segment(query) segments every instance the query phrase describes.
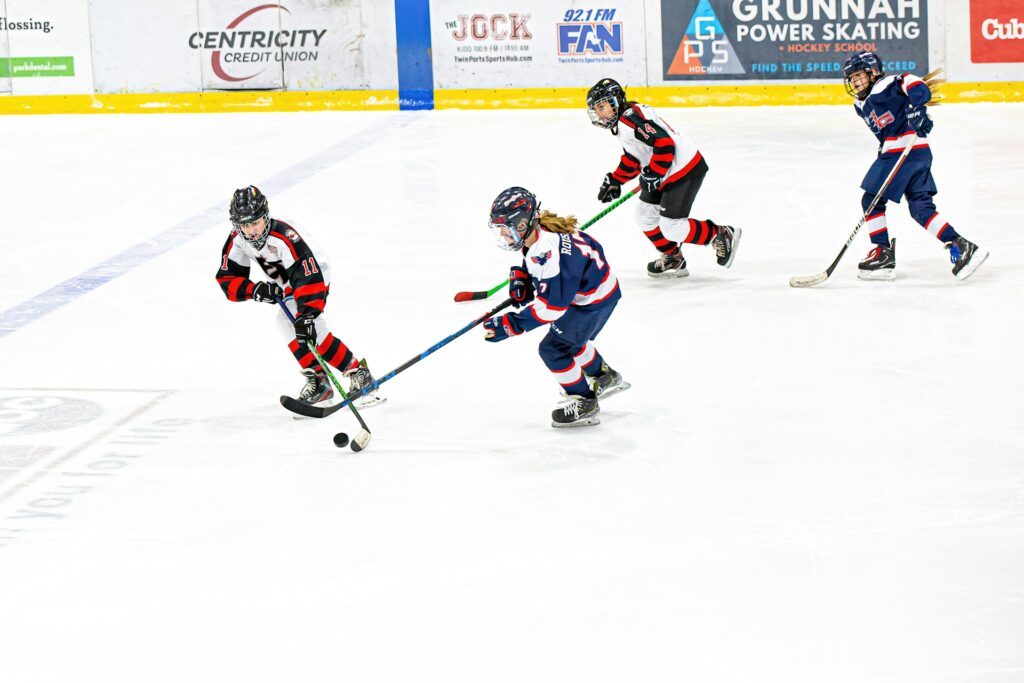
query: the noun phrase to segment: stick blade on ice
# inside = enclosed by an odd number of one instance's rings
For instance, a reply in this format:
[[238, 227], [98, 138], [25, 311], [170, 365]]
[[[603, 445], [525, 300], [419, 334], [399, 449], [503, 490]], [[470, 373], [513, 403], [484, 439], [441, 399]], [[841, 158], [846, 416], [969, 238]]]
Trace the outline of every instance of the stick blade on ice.
[[817, 285], [827, 280], [828, 274], [824, 272], [812, 276], [802, 277], [797, 276], [791, 277], [789, 283], [791, 287], [798, 288], [803, 288]]

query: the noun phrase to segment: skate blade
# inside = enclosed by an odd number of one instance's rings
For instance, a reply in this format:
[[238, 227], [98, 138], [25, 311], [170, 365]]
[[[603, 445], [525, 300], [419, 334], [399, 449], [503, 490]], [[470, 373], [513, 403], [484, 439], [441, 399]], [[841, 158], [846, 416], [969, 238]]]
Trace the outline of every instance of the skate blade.
[[367, 409], [375, 407], [387, 401], [386, 397], [371, 394], [371, 395], [364, 396], [354, 402], [355, 406], [360, 409]]
[[611, 387], [605, 391], [598, 394], [598, 399], [604, 399], [627, 390], [631, 388], [631, 384], [624, 381], [618, 385]]
[[988, 249], [982, 250], [980, 247], [975, 253], [971, 260], [956, 276], [958, 280], [965, 280], [979, 268], [991, 254]]
[[895, 280], [895, 269], [880, 269], [882, 270], [868, 271], [864, 271], [858, 270], [858, 279], [869, 281], [888, 281], [890, 282]]
[[734, 260], [742, 232], [741, 228], [733, 227], [734, 232], [732, 250], [726, 263], [721, 266], [725, 268], [730, 268]]
[[553, 421], [551, 425], [555, 429], [573, 428], [592, 426], [600, 424], [600, 419], [597, 415], [593, 417], [581, 419], [571, 423], [557, 423]]
[[684, 268], [680, 269], [675, 269], [659, 273], [653, 273], [647, 270], [648, 276], [655, 278], [663, 278], [667, 279], [672, 278], [679, 278], [688, 277], [689, 273], [687, 269]]

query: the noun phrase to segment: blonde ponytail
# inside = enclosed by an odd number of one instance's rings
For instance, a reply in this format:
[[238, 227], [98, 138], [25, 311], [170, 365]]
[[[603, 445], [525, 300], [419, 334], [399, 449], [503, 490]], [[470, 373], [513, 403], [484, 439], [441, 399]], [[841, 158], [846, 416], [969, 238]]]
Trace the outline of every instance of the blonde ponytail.
[[940, 91], [941, 85], [945, 83], [947, 79], [940, 77], [943, 68], [939, 67], [925, 75], [923, 80], [932, 93], [931, 100], [926, 104], [933, 106], [940, 104], [943, 98]]
[[577, 219], [573, 216], [561, 217], [554, 213], [543, 209], [540, 215], [539, 220], [541, 227], [550, 232], [565, 234], [573, 234], [577, 232]]

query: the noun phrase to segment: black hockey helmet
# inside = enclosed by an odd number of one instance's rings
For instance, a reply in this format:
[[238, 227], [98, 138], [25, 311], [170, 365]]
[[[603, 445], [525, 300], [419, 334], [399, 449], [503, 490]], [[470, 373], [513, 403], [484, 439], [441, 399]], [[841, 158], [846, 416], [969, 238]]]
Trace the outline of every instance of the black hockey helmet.
[[[619, 117], [626, 107], [626, 95], [622, 86], [616, 80], [606, 78], [601, 80], [588, 90], [587, 99], [588, 113], [593, 125], [608, 129], [617, 127]], [[614, 116], [609, 120], [601, 118], [596, 111], [596, 106], [603, 102], [610, 103], [614, 111]]]
[[[872, 85], [885, 76], [883, 64], [876, 52], [865, 51], [855, 54], [846, 60], [843, 67], [844, 75], [844, 82], [847, 92], [852, 96], [862, 100], [867, 98]], [[868, 86], [858, 91], [853, 86], [851, 82], [851, 76], [862, 71], [868, 75], [869, 81]]]
[[[230, 203], [229, 212], [231, 222], [240, 235], [250, 243], [255, 249], [260, 250], [265, 246], [270, 230], [269, 206], [267, 198], [257, 187], [251, 185], [245, 188], [235, 190]], [[242, 226], [258, 221], [261, 217], [265, 219], [265, 227], [261, 234], [254, 237], [248, 235], [242, 230]]]
[[493, 232], [499, 247], [511, 251], [521, 249], [530, 232], [535, 229], [540, 204], [534, 194], [521, 187], [511, 187], [502, 191], [494, 201], [490, 210], [489, 227]]

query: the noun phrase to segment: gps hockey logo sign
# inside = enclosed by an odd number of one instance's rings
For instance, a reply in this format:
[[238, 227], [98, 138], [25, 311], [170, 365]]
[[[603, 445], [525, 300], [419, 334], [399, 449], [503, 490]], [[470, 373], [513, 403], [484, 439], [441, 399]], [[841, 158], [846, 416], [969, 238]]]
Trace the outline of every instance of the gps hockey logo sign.
[[683, 37], [667, 70], [667, 75], [703, 75], [740, 74], [746, 73], [718, 17], [715, 13], [708, 0], [700, 0], [690, 20]]
[[622, 22], [612, 22], [616, 12], [616, 8], [600, 9], [570, 9], [566, 11], [562, 21], [556, 25], [558, 40], [558, 55], [563, 56], [604, 55], [623, 55]]
[[[196, 31], [189, 36], [188, 42], [190, 49], [211, 50], [210, 61], [212, 72], [221, 80], [234, 83], [244, 82], [260, 75], [274, 62], [303, 61], [316, 61], [320, 55], [317, 50], [307, 48], [318, 48], [327, 30], [323, 29], [260, 29], [252, 26], [252, 22], [264, 17], [269, 10], [271, 14], [292, 13], [283, 4], [260, 4], [244, 11], [228, 23], [224, 31]], [[263, 64], [258, 71], [240, 74], [233, 69], [229, 74], [226, 64]]]
[[970, 27], [971, 61], [975, 63], [1024, 63], [1024, 9], [1020, 0], [970, 0]]

